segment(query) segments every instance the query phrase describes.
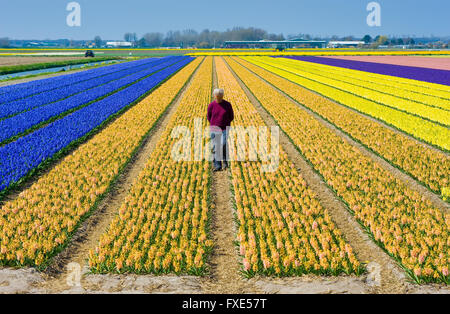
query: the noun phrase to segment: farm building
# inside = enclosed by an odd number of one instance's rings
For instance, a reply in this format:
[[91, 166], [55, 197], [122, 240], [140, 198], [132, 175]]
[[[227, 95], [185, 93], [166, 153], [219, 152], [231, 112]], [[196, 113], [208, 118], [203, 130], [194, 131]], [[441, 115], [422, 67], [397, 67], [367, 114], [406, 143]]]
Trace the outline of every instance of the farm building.
[[296, 38], [298, 39], [294, 39], [281, 41], [259, 40], [261, 41], [226, 41], [224, 44], [226, 48], [275, 48], [279, 47], [288, 48], [324, 48], [327, 42], [323, 41], [319, 41], [307, 40]]
[[107, 42], [106, 45], [109, 48], [127, 48], [132, 47], [132, 43], [131, 42], [119, 41], [109, 41], [111, 42]]

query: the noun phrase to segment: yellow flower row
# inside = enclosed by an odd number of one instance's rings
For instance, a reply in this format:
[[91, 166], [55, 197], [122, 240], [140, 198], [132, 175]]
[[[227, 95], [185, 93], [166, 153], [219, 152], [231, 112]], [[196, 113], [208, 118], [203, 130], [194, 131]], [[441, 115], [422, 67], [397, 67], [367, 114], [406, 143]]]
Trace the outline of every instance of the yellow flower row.
[[180, 273], [201, 274], [205, 270], [207, 254], [213, 244], [208, 238], [208, 227], [210, 187], [210, 164], [205, 161], [177, 161], [172, 158], [171, 153], [177, 138], [171, 138], [171, 131], [178, 126], [186, 126], [192, 131], [194, 127], [194, 118], [205, 117], [205, 107], [211, 99], [212, 79], [212, 58], [207, 58], [196, 73], [177, 110], [169, 122], [157, 145], [148, 160], [144, 168], [134, 183], [124, 202], [118, 210], [119, 214], [111, 223], [107, 232], [103, 234], [95, 251], [90, 251], [89, 264], [93, 272], [100, 273], [110, 272], [161, 273], [171, 272]]
[[83, 219], [91, 212], [138, 147], [142, 140], [174, 98], [199, 64], [200, 60], [194, 60], [143, 100], [134, 106], [103, 130], [68, 156], [30, 187], [20, 193], [18, 197], [5, 203], [0, 209], [0, 264], [15, 266], [27, 265], [45, 267], [50, 258], [64, 247]]
[[449, 282], [450, 240], [450, 215], [434, 207], [429, 200], [410, 189], [402, 182], [363, 153], [321, 123], [310, 114], [288, 100], [283, 94], [268, 87], [264, 81], [234, 61], [228, 58], [227, 60], [237, 74], [259, 100], [262, 105], [275, 119], [305, 157], [322, 176], [327, 183], [346, 204], [355, 216], [373, 236], [374, 240], [392, 256], [403, 265], [408, 274], [418, 282]]
[[445, 154], [434, 149], [430, 149], [401, 133], [392, 130], [374, 121], [343, 106], [337, 105], [328, 99], [320, 96], [290, 81], [261, 68], [249, 62], [234, 57], [237, 61], [268, 82], [272, 84], [297, 101], [318, 114], [384, 158], [397, 167], [408, 173], [427, 186], [437, 194], [441, 194], [444, 188], [450, 185], [450, 158]]
[[320, 65], [324, 67], [322, 69], [331, 70], [334, 72], [344, 73], [350, 76], [364, 76], [366, 80], [371, 79], [369, 80], [373, 82], [380, 83], [392, 82], [402, 88], [407, 90], [411, 90], [416, 92], [439, 97], [449, 98], [450, 90], [450, 86], [434, 83], [422, 81], [395, 76], [392, 76], [369, 72], [326, 65], [317, 63], [316, 65]]
[[[419, 116], [444, 125], [450, 126], [450, 111], [428, 106], [424, 104], [419, 103], [400, 98], [364, 87], [351, 83], [347, 83], [335, 77], [335, 74], [330, 74], [323, 72], [319, 74], [315, 74], [307, 69], [313, 68], [314, 65], [304, 67], [303, 65], [308, 63], [295, 60], [279, 58], [261, 58], [257, 61], [266, 65], [281, 69], [298, 76], [303, 79], [319, 83], [363, 98], [391, 108], [396, 109]], [[365, 86], [367, 84], [361, 84]]]
[[[450, 86], [435, 84], [436, 89], [432, 88], [425, 88], [421, 82], [416, 81], [417, 85], [410, 85], [400, 84], [395, 81], [390, 79], [392, 77], [386, 75], [382, 78], [378, 79], [372, 77], [369, 72], [350, 70], [343, 68], [295, 60], [280, 58], [279, 63], [293, 68], [302, 72], [315, 74], [327, 78], [332, 78], [335, 80], [345, 82], [354, 85], [378, 91], [384, 93], [422, 103], [434, 107], [450, 110]], [[421, 89], [428, 93], [432, 92], [434, 96], [419, 92]]]
[[[259, 273], [268, 275], [289, 276], [310, 273], [336, 275], [342, 272], [359, 274], [362, 269], [349, 244], [346, 243], [339, 229], [335, 226], [326, 210], [322, 207], [313, 191], [309, 187], [281, 148], [279, 165], [274, 172], [261, 172], [263, 161], [232, 162], [231, 167], [235, 206], [239, 226], [237, 235], [244, 272], [249, 276]], [[250, 126], [259, 127], [265, 124], [222, 59], [215, 58], [219, 86], [227, 91], [227, 100], [235, 105], [235, 125], [246, 127]]]
[[347, 92], [342, 91], [333, 87], [310, 80], [294, 74], [290, 72], [270, 66], [265, 63], [261, 63], [258, 59], [246, 59], [261, 67], [300, 85], [323, 95], [344, 105], [385, 122], [419, 139], [437, 146], [446, 150], [450, 150], [450, 129], [415, 116], [384, 106], [382, 106], [372, 101], [359, 97]]

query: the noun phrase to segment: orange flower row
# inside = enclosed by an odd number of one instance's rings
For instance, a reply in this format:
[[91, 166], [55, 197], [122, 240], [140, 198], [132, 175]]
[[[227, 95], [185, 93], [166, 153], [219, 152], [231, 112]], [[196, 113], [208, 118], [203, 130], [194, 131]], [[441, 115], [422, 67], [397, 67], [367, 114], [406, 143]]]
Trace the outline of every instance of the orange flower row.
[[412, 190], [388, 171], [384, 169], [369, 157], [333, 132], [310, 114], [291, 102], [281, 93], [271, 88], [261, 79], [231, 59], [226, 58], [233, 69], [259, 100], [262, 105], [275, 119], [304, 156], [323, 177], [328, 184], [349, 207], [356, 217], [372, 235], [375, 241], [393, 257], [402, 264], [407, 273], [418, 282], [449, 282], [450, 240], [450, 215], [434, 207], [429, 200]]
[[195, 60], [181, 70], [147, 97], [126, 112], [111, 124], [68, 156], [30, 187], [23, 191], [13, 200], [6, 202], [0, 209], [0, 264], [14, 266], [28, 265], [43, 268], [52, 256], [62, 250], [83, 219], [93, 210], [102, 196], [129, 160], [143, 139], [186, 82], [201, 61]]
[[[339, 229], [335, 226], [326, 210], [322, 207], [317, 198], [287, 156], [281, 149], [279, 167], [273, 172], [264, 172], [260, 170], [264, 162], [231, 162], [232, 181], [238, 226], [239, 251], [242, 258], [243, 270], [249, 277], [257, 273], [281, 276], [299, 275], [305, 273], [336, 275], [342, 272], [359, 274], [363, 269], [350, 247], [345, 241]], [[235, 124], [243, 127], [252, 126], [258, 127], [265, 125], [261, 118], [221, 58], [215, 58], [219, 86], [225, 89], [227, 100], [235, 105]]]
[[211, 99], [212, 79], [212, 57], [205, 60], [196, 73], [177, 110], [167, 126], [158, 143], [122, 205], [118, 210], [119, 214], [111, 223], [107, 232], [103, 234], [96, 250], [90, 252], [89, 263], [92, 271], [96, 273], [116, 272], [153, 273], [165, 273], [169, 272], [197, 274], [203, 273], [206, 268], [205, 260], [212, 245], [207, 233], [208, 227], [210, 187], [210, 164], [206, 161], [197, 162], [175, 161], [170, 154], [177, 139], [170, 136], [174, 128], [181, 125], [194, 130], [194, 118], [205, 117], [205, 107]]
[[408, 173], [428, 187], [437, 194], [441, 194], [443, 189], [450, 185], [450, 158], [445, 154], [434, 149], [430, 149], [413, 140], [407, 136], [392, 130], [374, 121], [343, 106], [337, 105], [333, 102], [310, 91], [290, 81], [272, 73], [242, 59], [234, 59], [238, 62], [303, 105], [315, 112], [378, 154], [397, 167]]

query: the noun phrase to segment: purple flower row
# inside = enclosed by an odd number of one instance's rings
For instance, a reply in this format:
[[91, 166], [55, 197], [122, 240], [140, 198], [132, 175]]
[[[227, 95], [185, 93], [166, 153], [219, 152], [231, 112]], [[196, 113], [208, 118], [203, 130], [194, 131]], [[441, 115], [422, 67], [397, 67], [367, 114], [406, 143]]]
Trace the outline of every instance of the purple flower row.
[[288, 58], [303, 61], [344, 68], [386, 75], [394, 76], [411, 79], [450, 86], [450, 71], [445, 70], [431, 69], [419, 67], [415, 67], [368, 62], [349, 60], [345, 60], [325, 57], [305, 56], [289, 56]]

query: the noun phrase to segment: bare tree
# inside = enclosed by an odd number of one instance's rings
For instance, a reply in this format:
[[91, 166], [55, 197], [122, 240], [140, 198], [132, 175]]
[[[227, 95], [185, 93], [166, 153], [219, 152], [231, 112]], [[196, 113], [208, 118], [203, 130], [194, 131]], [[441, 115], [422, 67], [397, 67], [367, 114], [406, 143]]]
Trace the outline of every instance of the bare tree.
[[162, 44], [164, 37], [165, 36], [161, 33], [156, 32], [152, 33], [147, 33], [143, 36], [144, 44], [149, 47], [155, 48], [156, 47], [160, 47]]
[[5, 37], [4, 38], [0, 38], [0, 48], [8, 48], [10, 45], [9, 38]]

